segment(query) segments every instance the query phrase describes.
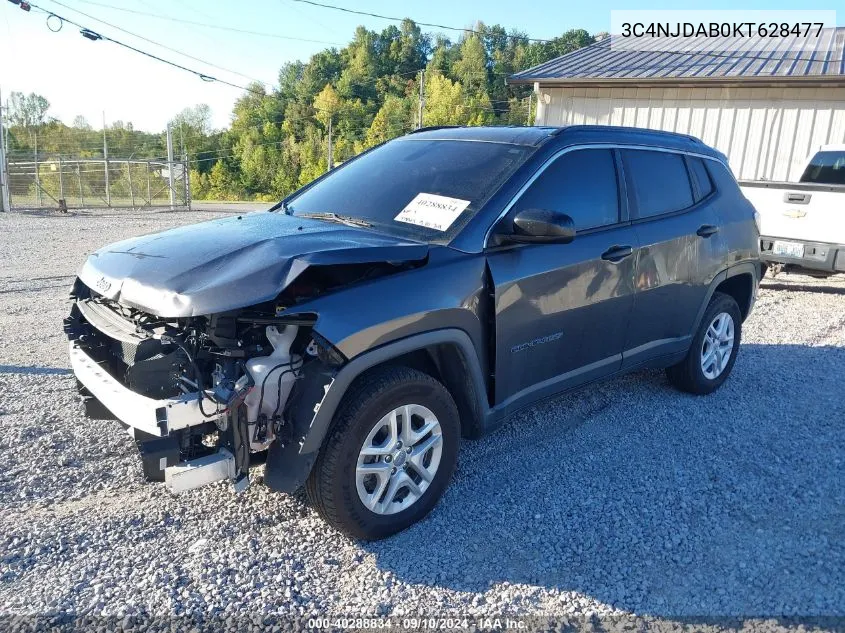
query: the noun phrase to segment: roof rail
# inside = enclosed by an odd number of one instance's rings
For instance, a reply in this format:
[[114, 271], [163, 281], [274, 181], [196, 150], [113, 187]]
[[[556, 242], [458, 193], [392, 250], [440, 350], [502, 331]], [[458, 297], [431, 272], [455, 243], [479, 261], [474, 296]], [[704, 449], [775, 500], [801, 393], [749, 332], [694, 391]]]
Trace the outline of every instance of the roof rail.
[[443, 129], [450, 129], [464, 127], [466, 126], [450, 125], [441, 125], [437, 126], [428, 126], [415, 129], [407, 134], [412, 134], [421, 132], [428, 131]]

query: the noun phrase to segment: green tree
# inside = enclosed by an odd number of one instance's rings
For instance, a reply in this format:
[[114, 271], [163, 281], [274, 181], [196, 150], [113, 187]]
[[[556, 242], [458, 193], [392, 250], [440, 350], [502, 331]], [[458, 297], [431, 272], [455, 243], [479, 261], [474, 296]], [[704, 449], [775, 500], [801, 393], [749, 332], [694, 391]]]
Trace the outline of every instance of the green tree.
[[453, 81], [439, 73], [427, 73], [425, 90], [426, 96], [423, 118], [423, 124], [427, 126], [448, 125], [460, 125], [464, 123], [467, 117], [465, 108], [466, 94], [461, 84]]
[[21, 92], [11, 92], [9, 96], [7, 104], [8, 110], [8, 121], [10, 126], [18, 126], [28, 128], [39, 126], [47, 122], [46, 115], [50, 107], [50, 102], [44, 97], [35, 93], [25, 95]]
[[595, 39], [586, 31], [582, 29], [573, 29], [547, 42], [535, 42], [530, 45], [523, 60], [524, 68], [534, 66], [594, 43]]
[[199, 104], [192, 107], [187, 107], [180, 112], [169, 122], [174, 138], [176, 153], [178, 154], [183, 143], [186, 153], [199, 173], [206, 174], [211, 170], [214, 157], [220, 154], [220, 143], [222, 134], [212, 129], [212, 116], [210, 107], [206, 104]]
[[401, 135], [410, 129], [413, 105], [411, 100], [389, 95], [379, 110], [366, 134], [362, 149], [366, 149]]
[[460, 57], [453, 63], [452, 74], [463, 86], [467, 94], [477, 97], [485, 95], [488, 82], [487, 56], [485, 48], [479, 35], [469, 35], [460, 46]]
[[223, 200], [237, 200], [243, 197], [244, 193], [235, 173], [235, 167], [221, 160], [215, 163], [208, 176], [208, 195], [210, 199]]
[[332, 48], [320, 52], [312, 56], [308, 63], [302, 69], [300, 78], [296, 85], [297, 98], [304, 102], [311, 102], [327, 83], [334, 83], [338, 81], [343, 65], [340, 53]]
[[[347, 47], [325, 49], [304, 62], [288, 62], [280, 68], [277, 87], [271, 91], [257, 84], [236, 103], [230, 129], [216, 135], [217, 154], [208, 153], [209, 161], [196, 170], [201, 173], [196, 191], [263, 198], [283, 195], [321, 175], [326, 169], [329, 124], [331, 120], [333, 157], [340, 162], [367, 148], [409, 131], [415, 118], [419, 91], [419, 71], [425, 67], [425, 125], [525, 124], [528, 120], [527, 109], [530, 86], [507, 85], [504, 80], [510, 74], [592, 42], [586, 31], [572, 30], [549, 42], [530, 42], [525, 34], [499, 25], [487, 26], [480, 22], [455, 43], [444, 37], [425, 34], [412, 20], [405, 20], [399, 25], [391, 25], [378, 32], [358, 27]], [[223, 163], [213, 174], [207, 169]], [[215, 133], [204, 134], [213, 139]]]
[[77, 115], [73, 120], [72, 127], [78, 130], [91, 131], [92, 127], [88, 122], [85, 117], [81, 115]]
[[314, 107], [317, 119], [322, 123], [324, 127], [328, 127], [329, 123], [338, 113], [342, 105], [341, 100], [337, 92], [330, 84], [326, 84], [322, 91], [318, 94], [314, 101]]

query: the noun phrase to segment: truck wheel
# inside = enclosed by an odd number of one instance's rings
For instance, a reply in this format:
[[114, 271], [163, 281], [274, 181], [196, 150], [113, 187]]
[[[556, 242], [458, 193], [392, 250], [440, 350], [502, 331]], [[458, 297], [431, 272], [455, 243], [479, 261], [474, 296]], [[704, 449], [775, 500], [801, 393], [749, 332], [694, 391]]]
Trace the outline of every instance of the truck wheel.
[[401, 531], [425, 517], [436, 504], [448, 485], [456, 465], [460, 432], [459, 415], [454, 401], [444, 386], [432, 377], [418, 370], [396, 366], [381, 368], [367, 374], [352, 387], [336, 413], [332, 427], [306, 484], [306, 495], [322, 517], [333, 526], [352, 537], [369, 540], [381, 539]]
[[728, 295], [717, 292], [713, 296], [694, 337], [688, 354], [681, 362], [667, 369], [667, 375], [671, 383], [680, 390], [699, 395], [709, 394], [719, 388], [729, 375], [734, 365], [740, 344], [742, 320], [739, 308], [735, 300]]

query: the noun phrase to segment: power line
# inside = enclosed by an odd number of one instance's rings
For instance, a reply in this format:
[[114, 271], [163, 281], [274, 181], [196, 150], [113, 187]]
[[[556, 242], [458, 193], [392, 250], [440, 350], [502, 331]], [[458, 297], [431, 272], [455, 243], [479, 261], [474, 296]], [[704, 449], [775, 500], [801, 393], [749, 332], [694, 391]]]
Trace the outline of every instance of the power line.
[[[48, 16], [48, 28], [54, 32], [59, 32], [65, 22], [78, 28], [83, 36], [93, 41], [104, 40], [173, 67], [190, 73], [208, 82], [216, 82], [246, 91], [261, 96], [266, 96], [264, 90], [260, 91], [213, 76], [161, 57], [88, 28], [74, 21], [55, 12], [44, 8], [34, 3], [28, 3], [30, 7]], [[55, 3], [84, 15], [94, 20], [110, 26], [126, 33], [200, 62], [200, 63], [251, 79], [252, 78], [237, 71], [233, 71], [146, 38], [68, 6], [57, 0], [51, 0]], [[55, 18], [60, 21], [57, 29], [49, 25], [49, 18]], [[376, 82], [382, 78], [361, 78], [358, 82], [371, 81]], [[398, 73], [393, 77], [414, 74], [419, 71], [415, 70], [404, 73]], [[425, 26], [433, 26], [439, 28], [439, 24], [419, 23]], [[490, 70], [491, 75], [508, 74]], [[306, 0], [291, 0], [295, 2], [307, 2], [311, 4], [317, 4]], [[101, 3], [96, 3], [91, 0], [80, 0], [109, 7]], [[481, 33], [470, 29], [461, 29], [468, 32]], [[256, 81], [263, 85], [272, 85], [261, 81]], [[351, 10], [342, 9], [340, 10], [355, 12]]]
[[174, 22], [232, 32], [243, 34], [277, 39], [330, 45], [335, 46], [342, 46], [342, 44], [336, 42], [282, 35], [276, 33], [244, 29], [211, 23], [185, 19], [162, 14], [119, 7], [104, 3], [91, 0], [76, 0], [77, 2], [105, 8], [116, 11]]
[[55, 12], [43, 8], [34, 3], [29, 3], [30, 7], [48, 15], [48, 19], [54, 17], [59, 20], [61, 24], [67, 23], [79, 29], [81, 34], [87, 39], [94, 41], [107, 41], [129, 50], [170, 66], [192, 74], [207, 82], [214, 82], [222, 84], [262, 96], [266, 96], [264, 90], [260, 91], [207, 74], [166, 59], [105, 35], [101, 34]]
[[234, 70], [212, 63], [146, 37], [133, 32], [72, 7], [58, 0], [49, 0], [53, 3], [76, 12], [81, 15], [131, 36], [178, 54], [190, 59], [204, 64], [264, 85], [270, 86], [271, 84]]
[[[369, 12], [351, 9], [323, 3], [312, 0], [291, 0], [291, 1], [343, 12], [348, 13], [398, 22], [402, 22], [406, 19], [411, 18], [400, 18]], [[423, 22], [410, 19], [417, 25], [446, 30], [461, 32], [467, 32], [480, 35], [485, 35], [485, 33], [469, 28], [462, 28], [432, 23]], [[505, 37], [541, 43], [549, 43], [553, 40], [525, 37], [527, 36], [513, 35], [505, 34]]]

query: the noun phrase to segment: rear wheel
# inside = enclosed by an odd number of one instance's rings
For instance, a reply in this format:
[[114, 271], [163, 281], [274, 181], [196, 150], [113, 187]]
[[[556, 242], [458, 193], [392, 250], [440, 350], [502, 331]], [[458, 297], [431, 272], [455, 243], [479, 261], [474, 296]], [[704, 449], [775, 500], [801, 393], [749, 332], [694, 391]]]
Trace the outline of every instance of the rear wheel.
[[740, 311], [736, 302], [731, 296], [716, 292], [711, 300], [694, 337], [688, 354], [681, 362], [667, 369], [667, 376], [673, 385], [686, 392], [702, 395], [711, 393], [720, 387], [729, 376], [735, 362], [740, 342], [742, 321]]
[[387, 537], [406, 528], [423, 518], [436, 504], [448, 485], [456, 464], [460, 432], [457, 406], [443, 385], [425, 373], [405, 367], [385, 367], [366, 375], [354, 386], [336, 414], [333, 426], [306, 484], [307, 495], [322, 517], [330, 524], [353, 537], [371, 540]]

